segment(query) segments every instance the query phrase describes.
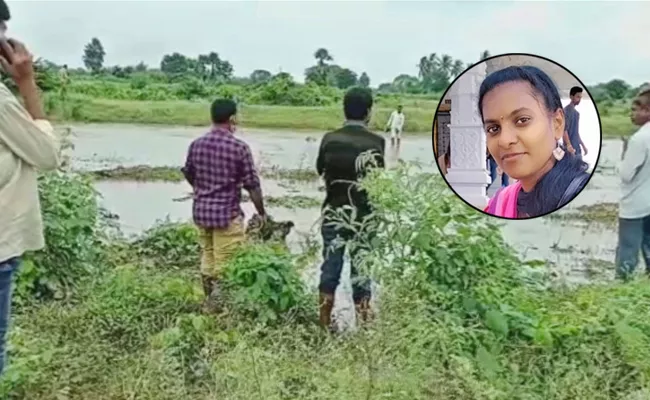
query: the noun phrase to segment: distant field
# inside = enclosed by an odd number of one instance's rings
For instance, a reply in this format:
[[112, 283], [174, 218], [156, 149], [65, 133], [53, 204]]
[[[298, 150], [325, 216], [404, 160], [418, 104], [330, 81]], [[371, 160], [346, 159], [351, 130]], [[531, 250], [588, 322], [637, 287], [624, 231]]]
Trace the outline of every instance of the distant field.
[[[160, 101], [114, 100], [78, 95], [71, 96], [63, 108], [55, 95], [50, 95], [46, 100], [46, 108], [50, 116], [56, 120], [95, 123], [130, 123], [199, 126], [210, 124], [209, 101], [166, 100]], [[301, 130], [329, 130], [340, 126], [344, 118], [340, 105], [316, 107], [249, 105], [244, 104], [241, 108], [240, 121], [244, 127]], [[379, 102], [374, 109], [371, 124], [372, 130], [382, 130], [396, 102], [403, 104], [406, 117], [405, 133], [430, 134], [437, 101], [419, 98], [406, 97], [402, 99]], [[629, 118], [629, 106], [623, 103], [599, 105], [604, 138], [613, 138], [630, 135], [635, 129]]]

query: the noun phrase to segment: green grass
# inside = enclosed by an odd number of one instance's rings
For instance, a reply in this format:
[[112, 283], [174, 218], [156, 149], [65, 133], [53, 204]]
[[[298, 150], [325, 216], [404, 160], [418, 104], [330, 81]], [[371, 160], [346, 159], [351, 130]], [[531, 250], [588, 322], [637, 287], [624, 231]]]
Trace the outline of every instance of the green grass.
[[[63, 111], [55, 99], [45, 100], [50, 102], [48, 109], [50, 116], [57, 121], [68, 121], [92, 123], [127, 123], [195, 126], [205, 126], [210, 124], [209, 101], [148, 101], [110, 100], [75, 96], [70, 98], [67, 110]], [[240, 111], [239, 119], [242, 126], [252, 128], [284, 129], [302, 131], [324, 131], [339, 128], [344, 119], [341, 106], [323, 107], [310, 107], [243, 105]], [[426, 108], [417, 108], [407, 104], [404, 109], [407, 116], [405, 132], [429, 135], [432, 128], [432, 121], [437, 103], [427, 100], [419, 100], [417, 104], [426, 105]], [[373, 112], [371, 128], [378, 131], [382, 130], [393, 108], [376, 108]]]
[[[53, 95], [46, 98], [46, 107], [50, 116], [57, 121], [96, 123], [126, 123], [194, 126], [205, 126], [210, 124], [209, 107], [210, 103], [206, 100], [188, 101], [178, 100], [156, 101], [114, 100], [87, 97], [78, 95], [71, 96], [65, 108], [60, 106], [57, 98]], [[244, 127], [303, 131], [325, 131], [339, 128], [344, 117], [340, 106], [312, 107], [251, 105], [242, 105], [240, 113], [240, 122]], [[422, 135], [429, 135], [432, 128], [432, 120], [438, 104], [435, 100], [405, 97], [402, 101], [407, 118], [404, 132]], [[629, 109], [627, 104], [619, 104], [599, 106], [604, 138], [617, 138], [630, 135], [637, 129], [629, 120]], [[391, 106], [379, 103], [372, 112], [371, 128], [376, 131], [382, 131], [390, 114], [394, 110], [391, 99]]]

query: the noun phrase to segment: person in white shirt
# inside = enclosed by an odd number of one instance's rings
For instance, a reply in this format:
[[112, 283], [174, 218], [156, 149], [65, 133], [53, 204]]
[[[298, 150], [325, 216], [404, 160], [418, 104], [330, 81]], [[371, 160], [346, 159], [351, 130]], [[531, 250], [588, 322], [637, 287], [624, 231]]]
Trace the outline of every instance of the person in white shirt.
[[396, 110], [392, 112], [386, 126], [387, 132], [390, 128], [391, 136], [391, 145], [394, 146], [396, 140], [398, 146], [399, 146], [405, 120], [405, 116], [403, 112], [403, 108], [402, 105], [399, 105]]
[[5, 342], [10, 318], [12, 277], [16, 271], [25, 252], [38, 250], [44, 247], [44, 238], [37, 183], [37, 170], [55, 170], [60, 164], [60, 141], [55, 134], [53, 127], [46, 119], [42, 106], [34, 76], [32, 57], [23, 44], [15, 40], [5, 38], [6, 24], [10, 17], [9, 10], [5, 2], [0, 0], [0, 64], [3, 71], [13, 79], [23, 100], [24, 105], [12, 94], [4, 84], [0, 83], [0, 375], [5, 365]]
[[621, 197], [619, 209], [619, 241], [616, 253], [616, 277], [627, 281], [637, 267], [639, 251], [643, 254], [646, 266], [646, 272], [650, 273], [650, 89], [645, 89], [637, 96], [632, 105], [631, 119], [634, 124], [641, 128], [627, 140], [623, 140], [622, 160], [620, 168], [621, 190]]

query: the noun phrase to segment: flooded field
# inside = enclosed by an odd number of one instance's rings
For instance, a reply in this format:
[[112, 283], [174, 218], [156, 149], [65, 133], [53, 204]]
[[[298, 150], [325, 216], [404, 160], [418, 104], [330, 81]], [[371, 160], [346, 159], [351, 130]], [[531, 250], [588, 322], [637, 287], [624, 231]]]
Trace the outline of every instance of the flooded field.
[[[557, 274], [570, 282], [581, 282], [594, 276], [593, 268], [597, 263], [601, 277], [609, 278], [614, 274], [611, 270], [617, 238], [613, 227], [575, 218], [553, 218], [547, 217], [529, 221], [504, 222], [503, 233], [507, 241], [527, 259], [543, 259], [551, 262]], [[151, 127], [120, 125], [73, 125], [75, 150], [72, 162], [75, 169], [92, 170], [138, 165], [179, 167], [183, 164], [187, 147], [191, 140], [204, 132], [201, 128]], [[182, 200], [191, 189], [186, 183], [157, 182], [104, 181], [96, 183], [105, 206], [120, 217], [123, 230], [127, 233], [137, 233], [151, 226], [159, 219], [186, 220], [191, 219], [191, 202]], [[298, 249], [305, 235], [318, 238], [319, 201], [324, 197], [319, 180], [263, 179], [264, 196], [287, 199], [296, 196], [314, 200], [306, 202], [276, 201], [267, 205], [270, 215], [279, 220], [292, 219], [297, 226], [289, 238], [291, 248]], [[239, 134], [251, 146], [258, 165], [262, 168], [276, 167], [282, 169], [313, 169], [321, 134], [260, 131], [247, 131]], [[580, 206], [618, 202], [618, 181], [616, 169], [620, 155], [620, 143], [616, 141], [605, 141], [600, 156], [599, 167], [587, 187], [562, 213], [569, 216]], [[393, 151], [388, 151], [388, 163], [393, 166], [399, 159], [408, 162], [420, 162], [425, 172], [438, 173], [433, 162], [430, 137], [404, 137], [399, 156]], [[316, 285], [318, 274], [318, 265], [314, 265], [308, 280]], [[255, 210], [251, 203], [244, 203], [242, 208], [249, 217]], [[340, 295], [349, 296], [349, 282], [345, 279]], [[349, 302], [338, 313], [353, 313]]]

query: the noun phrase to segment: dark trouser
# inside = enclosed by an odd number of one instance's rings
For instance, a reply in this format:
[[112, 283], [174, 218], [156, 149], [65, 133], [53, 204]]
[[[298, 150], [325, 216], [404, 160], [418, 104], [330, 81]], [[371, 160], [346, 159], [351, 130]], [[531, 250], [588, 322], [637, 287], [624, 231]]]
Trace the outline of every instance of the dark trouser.
[[1, 376], [5, 366], [6, 340], [9, 324], [11, 307], [12, 285], [12, 278], [20, 263], [20, 258], [14, 258], [6, 261], [0, 262], [0, 374]]
[[[490, 188], [488, 187], [495, 181], [497, 176], [498, 176], [497, 170], [498, 166], [496, 162], [491, 158], [489, 158], [488, 161], [489, 169], [492, 182], [486, 187]], [[504, 173], [502, 173], [501, 182], [501, 187], [505, 187], [509, 185], [509, 177]]]
[[[348, 230], [330, 225], [327, 220], [324, 220], [321, 229], [323, 240], [323, 263], [321, 267], [321, 273], [319, 289], [323, 293], [333, 295], [339, 285], [344, 262], [344, 254], [347, 246], [347, 242], [354, 239], [354, 233]], [[371, 293], [371, 285], [370, 280], [364, 277], [359, 277], [356, 262], [356, 258], [358, 251], [351, 249], [350, 253], [351, 263], [351, 274], [353, 297], [355, 303], [370, 297]]]
[[619, 241], [616, 253], [616, 277], [627, 280], [636, 268], [639, 260], [639, 251], [643, 254], [647, 272], [650, 273], [650, 216], [646, 216], [638, 219], [627, 219], [619, 218]]

